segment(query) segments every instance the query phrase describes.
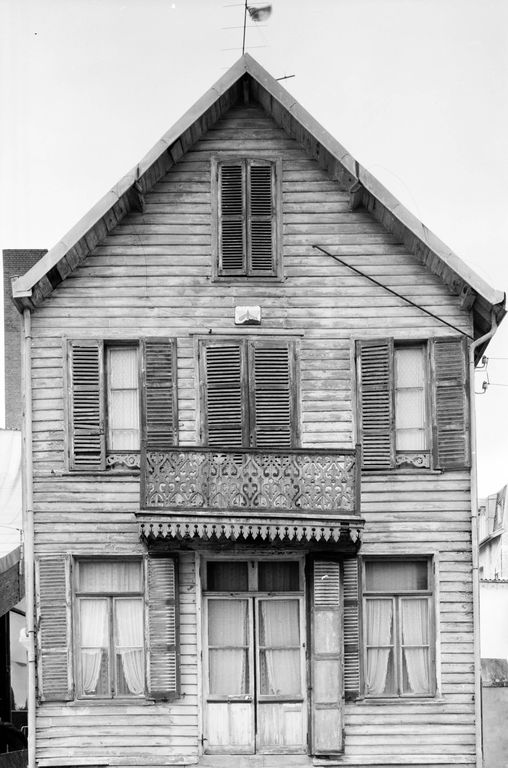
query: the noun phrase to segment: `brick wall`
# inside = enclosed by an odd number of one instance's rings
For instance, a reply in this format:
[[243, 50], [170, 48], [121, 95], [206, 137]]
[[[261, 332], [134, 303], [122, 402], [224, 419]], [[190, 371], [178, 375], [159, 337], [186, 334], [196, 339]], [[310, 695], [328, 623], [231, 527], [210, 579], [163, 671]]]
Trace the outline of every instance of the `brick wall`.
[[12, 301], [11, 286], [12, 277], [24, 275], [47, 251], [45, 250], [3, 250], [4, 311], [5, 373], [5, 429], [21, 429], [22, 410], [21, 399], [21, 351], [20, 332], [22, 317]]

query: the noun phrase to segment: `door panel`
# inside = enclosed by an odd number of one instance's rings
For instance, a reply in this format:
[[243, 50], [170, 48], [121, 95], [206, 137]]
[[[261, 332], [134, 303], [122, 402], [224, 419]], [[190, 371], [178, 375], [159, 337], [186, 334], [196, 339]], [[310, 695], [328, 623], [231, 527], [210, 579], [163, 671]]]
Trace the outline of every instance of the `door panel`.
[[206, 751], [212, 753], [254, 753], [253, 636], [253, 619], [252, 600], [247, 598], [209, 597], [206, 602], [207, 606], [207, 646], [205, 657], [206, 729], [207, 738]]
[[263, 598], [256, 598], [256, 650], [257, 726], [256, 746], [258, 752], [306, 752], [306, 727], [305, 676], [303, 611], [303, 600], [298, 597], [281, 597]]

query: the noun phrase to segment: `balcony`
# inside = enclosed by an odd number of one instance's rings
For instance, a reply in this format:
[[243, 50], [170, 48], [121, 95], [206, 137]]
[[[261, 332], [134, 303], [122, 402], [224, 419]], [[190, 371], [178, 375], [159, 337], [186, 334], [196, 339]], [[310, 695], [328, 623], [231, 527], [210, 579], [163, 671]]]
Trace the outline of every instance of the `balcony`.
[[225, 451], [210, 448], [180, 447], [162, 452], [145, 452], [142, 463], [141, 510], [220, 510], [225, 513], [245, 512], [293, 515], [299, 516], [303, 513], [317, 513], [334, 516], [338, 514], [359, 515], [357, 498], [358, 492], [358, 467], [357, 452], [353, 450], [294, 450], [272, 451], [247, 449], [243, 450]]

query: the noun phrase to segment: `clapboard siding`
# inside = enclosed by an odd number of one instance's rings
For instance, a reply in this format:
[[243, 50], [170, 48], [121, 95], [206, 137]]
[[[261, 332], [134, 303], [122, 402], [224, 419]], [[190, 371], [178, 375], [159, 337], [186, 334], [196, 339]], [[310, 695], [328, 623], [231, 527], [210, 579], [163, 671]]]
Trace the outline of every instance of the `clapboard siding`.
[[[36, 554], [142, 554], [136, 512], [139, 508], [139, 476], [134, 473], [72, 474], [66, 469], [64, 341], [69, 338], [136, 339], [147, 336], [177, 337], [179, 443], [190, 447], [199, 441], [197, 358], [196, 334], [227, 334], [234, 330], [234, 307], [258, 303], [262, 308], [262, 326], [248, 332], [293, 334], [297, 344], [300, 376], [301, 444], [308, 448], [351, 448], [354, 444], [353, 339], [383, 336], [388, 326], [396, 339], [419, 339], [452, 333], [449, 328], [312, 248], [316, 243], [468, 333], [472, 320], [443, 284], [362, 208], [349, 211], [349, 197], [257, 107], [242, 107], [229, 112], [145, 196], [145, 211], [129, 213], [33, 315], [33, 448]], [[440, 697], [427, 701], [377, 703], [360, 700], [345, 705], [345, 766], [401, 764], [417, 766], [468, 764], [474, 763], [474, 734], [471, 558], [469, 474], [457, 471], [441, 474], [423, 472], [363, 475], [361, 504], [366, 526], [362, 554], [433, 553], [438, 561], [438, 654]], [[182, 698], [172, 704], [42, 704], [37, 715], [38, 756], [44, 766], [54, 760], [111, 762], [117, 765], [166, 765], [195, 760], [200, 747], [197, 627], [193, 555], [183, 556], [180, 573]], [[282, 231], [283, 281], [250, 280], [213, 283], [210, 258], [212, 241], [210, 157], [219, 153], [263, 158], [282, 157]]]

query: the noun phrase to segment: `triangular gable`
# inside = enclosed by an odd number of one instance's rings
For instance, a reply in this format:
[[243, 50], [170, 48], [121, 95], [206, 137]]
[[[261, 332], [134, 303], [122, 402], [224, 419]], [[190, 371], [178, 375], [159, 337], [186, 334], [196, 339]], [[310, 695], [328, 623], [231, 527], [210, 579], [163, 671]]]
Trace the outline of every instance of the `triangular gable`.
[[498, 323], [505, 314], [504, 293], [494, 290], [405, 208], [364, 168], [270, 75], [249, 54], [245, 54], [227, 71], [161, 139], [147, 155], [114, 187], [27, 273], [13, 282], [13, 298], [19, 309], [37, 307], [83, 260], [129, 211], [142, 210], [144, 195], [227, 110], [242, 99], [244, 87], [248, 87], [250, 94], [288, 135], [297, 140], [341, 188], [349, 192], [351, 208], [362, 205], [390, 232], [395, 236], [433, 272], [439, 276], [453, 294], [460, 296], [463, 309], [473, 309], [476, 338], [485, 333], [491, 328], [493, 310]]

